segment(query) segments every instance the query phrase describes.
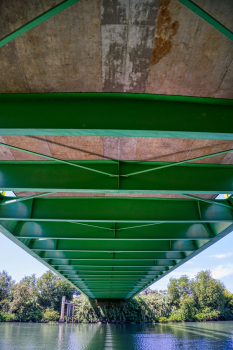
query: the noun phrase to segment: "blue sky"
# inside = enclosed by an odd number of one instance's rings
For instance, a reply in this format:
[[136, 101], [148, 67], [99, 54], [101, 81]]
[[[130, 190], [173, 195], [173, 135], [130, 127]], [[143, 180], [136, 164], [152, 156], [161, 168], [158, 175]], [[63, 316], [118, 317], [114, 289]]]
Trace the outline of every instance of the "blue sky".
[[[174, 277], [178, 278], [185, 274], [192, 278], [201, 270], [211, 270], [213, 277], [221, 280], [225, 285], [227, 289], [233, 293], [233, 232], [232, 232], [210, 247], [187, 262], [165, 277], [160, 280], [151, 287], [153, 289], [162, 290], [166, 289], [170, 277]], [[7, 238], [0, 232], [0, 271], [5, 270], [11, 275], [16, 282], [19, 282], [22, 277], [35, 273], [38, 278], [49, 269]]]

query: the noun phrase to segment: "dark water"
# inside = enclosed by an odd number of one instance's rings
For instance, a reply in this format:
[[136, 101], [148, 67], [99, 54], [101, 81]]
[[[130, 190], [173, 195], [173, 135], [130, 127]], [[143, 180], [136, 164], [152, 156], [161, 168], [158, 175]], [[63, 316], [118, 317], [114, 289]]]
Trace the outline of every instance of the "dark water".
[[51, 350], [55, 349], [62, 350], [103, 350], [146, 350], [150, 349], [167, 350], [179, 349], [180, 350], [199, 349], [204, 350], [208, 349], [213, 350], [222, 350], [233, 349], [233, 322], [210, 322], [206, 323], [189, 323], [162, 325], [158, 324], [152, 325], [117, 325], [113, 324], [109, 325], [99, 324], [73, 324], [59, 324], [40, 324], [0, 323], [0, 350]]

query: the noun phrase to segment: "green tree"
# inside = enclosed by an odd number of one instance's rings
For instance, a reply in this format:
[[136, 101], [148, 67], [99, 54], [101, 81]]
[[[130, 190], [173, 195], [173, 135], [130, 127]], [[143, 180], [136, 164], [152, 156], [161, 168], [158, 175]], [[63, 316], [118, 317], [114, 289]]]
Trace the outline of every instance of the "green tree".
[[16, 284], [12, 292], [13, 298], [10, 304], [10, 312], [15, 314], [16, 320], [22, 322], [26, 322], [31, 321], [36, 322], [40, 320], [41, 318], [41, 309], [37, 299], [37, 296], [34, 295], [32, 290], [30, 288], [26, 283], [21, 282], [17, 284]]
[[4, 271], [0, 272], [0, 302], [3, 300], [8, 298], [13, 288], [15, 283], [12, 279], [12, 278], [7, 272], [3, 270]]
[[38, 281], [35, 274], [30, 275], [32, 276], [26, 276], [22, 278], [20, 282], [27, 284], [31, 290], [32, 290], [33, 294], [38, 294], [37, 281], [38, 283]]
[[39, 302], [41, 306], [45, 309], [50, 308], [48, 309], [53, 309], [56, 311], [60, 311], [62, 297], [63, 295], [69, 300], [73, 299], [73, 295], [78, 293], [77, 290], [64, 280], [60, 278], [50, 271], [47, 271], [38, 279], [37, 286], [39, 293]]
[[189, 279], [187, 275], [183, 275], [178, 279], [174, 278], [170, 278], [168, 288], [168, 294], [172, 300], [172, 301], [175, 306], [179, 306], [182, 299], [187, 296], [193, 294], [193, 281]]
[[194, 289], [193, 293], [199, 310], [203, 311], [207, 308], [210, 312], [214, 310], [219, 311], [223, 315], [226, 303], [226, 299], [224, 293], [225, 288], [223, 284], [219, 281], [213, 278], [210, 271], [200, 271], [196, 276], [194, 282]]
[[181, 316], [183, 321], [193, 321], [195, 318], [196, 310], [195, 305], [196, 305], [194, 300], [192, 296], [188, 295], [185, 295], [181, 300], [180, 305], [180, 310]]

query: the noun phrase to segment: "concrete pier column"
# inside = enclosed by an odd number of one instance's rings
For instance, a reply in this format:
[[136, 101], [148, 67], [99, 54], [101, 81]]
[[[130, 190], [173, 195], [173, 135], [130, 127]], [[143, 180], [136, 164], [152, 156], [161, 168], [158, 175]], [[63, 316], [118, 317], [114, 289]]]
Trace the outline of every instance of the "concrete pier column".
[[65, 296], [62, 296], [61, 311], [59, 322], [62, 323], [64, 323], [64, 319], [65, 307]]

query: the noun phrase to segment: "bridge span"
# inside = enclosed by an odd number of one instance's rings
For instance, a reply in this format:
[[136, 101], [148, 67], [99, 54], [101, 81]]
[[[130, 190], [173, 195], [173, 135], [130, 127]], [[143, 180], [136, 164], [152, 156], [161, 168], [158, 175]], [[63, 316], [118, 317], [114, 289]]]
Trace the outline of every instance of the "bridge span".
[[[233, 20], [233, 3], [228, 1], [152, 0], [69, 0], [63, 1], [3, 0], [0, 7], [0, 191], [14, 191], [16, 198], [0, 195], [0, 231], [19, 246], [92, 299], [122, 300], [131, 298], [225, 236], [233, 230], [233, 108]], [[224, 200], [216, 200], [217, 194], [228, 194]]]

